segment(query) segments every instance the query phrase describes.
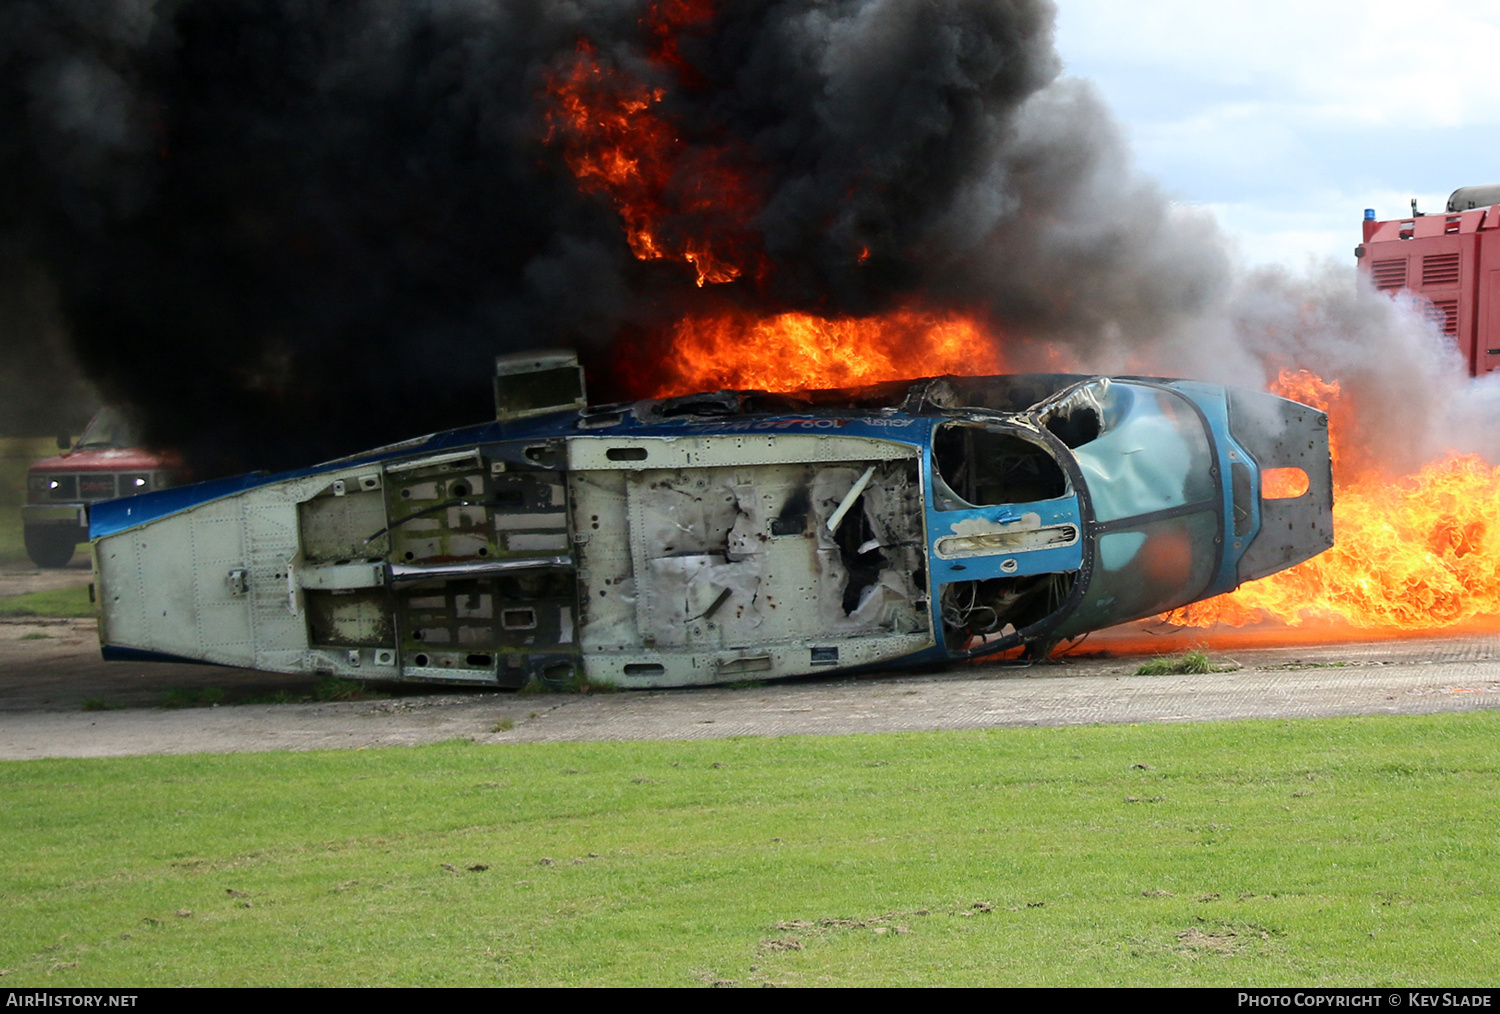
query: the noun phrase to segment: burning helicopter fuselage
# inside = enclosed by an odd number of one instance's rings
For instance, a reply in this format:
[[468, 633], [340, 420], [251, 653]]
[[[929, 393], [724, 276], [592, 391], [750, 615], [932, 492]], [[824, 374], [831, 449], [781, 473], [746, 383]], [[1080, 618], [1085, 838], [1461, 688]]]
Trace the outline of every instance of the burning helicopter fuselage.
[[[725, 392], [586, 409], [576, 365], [555, 362], [508, 367], [497, 386], [498, 422], [429, 436], [294, 473], [223, 480], [95, 506], [91, 516], [101, 640], [107, 658], [166, 657], [287, 672], [509, 686], [584, 680], [630, 687], [686, 686], [844, 670], [939, 664], [1026, 645], [1041, 651], [1058, 641], [1209, 597], [1312, 556], [1333, 544], [1326, 418], [1317, 410], [1268, 395], [1188, 381], [1048, 375], [932, 378], [847, 391]], [[1262, 475], [1273, 467], [1305, 475], [1299, 495], [1274, 498]]]

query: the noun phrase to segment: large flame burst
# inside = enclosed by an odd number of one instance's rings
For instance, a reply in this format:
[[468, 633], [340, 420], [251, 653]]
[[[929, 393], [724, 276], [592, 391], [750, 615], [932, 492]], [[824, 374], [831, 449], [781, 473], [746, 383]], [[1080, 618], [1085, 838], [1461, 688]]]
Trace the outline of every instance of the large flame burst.
[[651, 365], [651, 376], [638, 378], [634, 386], [659, 397], [710, 389], [755, 389], [773, 391], [846, 387], [946, 373], [972, 375], [1002, 372], [1004, 365], [998, 344], [972, 319], [960, 314], [901, 309], [880, 316], [831, 318], [802, 313], [786, 313], [764, 316], [738, 311], [684, 317], [674, 325], [669, 338], [671, 353]]
[[[571, 59], [560, 64], [546, 84], [546, 141], [557, 146], [583, 192], [604, 194], [618, 213], [631, 252], [638, 260], [678, 262], [690, 268], [699, 287], [765, 276], [770, 268], [751, 225], [761, 203], [754, 163], [741, 141], [700, 129], [693, 145], [685, 142], [685, 126], [670, 115], [667, 87], [648, 84], [602, 60], [591, 41], [581, 38]], [[986, 374], [1005, 369], [998, 344], [975, 318], [951, 311], [929, 312], [910, 306], [874, 316], [824, 316], [808, 313], [757, 314], [731, 306], [718, 311], [683, 316], [657, 344], [670, 352], [650, 357], [649, 375], [630, 360], [619, 364], [635, 392], [661, 397], [714, 388], [754, 388], [774, 391], [850, 386], [943, 373]], [[680, 38], [712, 21], [712, 0], [656, 0], [640, 21], [650, 42], [645, 68], [653, 78], [689, 92], [702, 83], [680, 51]], [[868, 262], [868, 248], [854, 254], [858, 263]]]
[[1360, 407], [1349, 403], [1338, 386], [1304, 371], [1282, 371], [1273, 391], [1329, 412], [1334, 472], [1334, 548], [1303, 564], [1244, 586], [1235, 592], [1173, 611], [1162, 618], [1183, 626], [1204, 627], [1219, 624], [1237, 627], [1272, 620], [1295, 626], [1312, 620], [1335, 621], [1362, 629], [1396, 633], [1459, 625], [1500, 616], [1500, 470], [1474, 455], [1452, 455], [1424, 466], [1414, 475], [1395, 479], [1370, 469], [1355, 473], [1340, 445]]
[[[606, 193], [620, 216], [632, 255], [641, 260], [674, 260], [692, 266], [698, 285], [726, 283], [764, 264], [748, 224], [759, 203], [744, 147], [728, 137], [690, 145], [682, 139], [683, 127], [663, 114], [666, 87], [649, 85], [603, 62], [588, 39], [580, 39], [572, 59], [548, 80], [547, 141], [560, 145], [565, 161], [585, 192]], [[676, 79], [681, 86], [692, 85], [695, 74], [678, 52], [678, 35], [711, 19], [713, 9], [707, 0], [666, 0], [652, 5], [642, 23], [656, 40], [647, 60], [663, 80]]]
[[[1450, 456], [1399, 480], [1354, 466], [1339, 447], [1356, 411], [1378, 411], [1378, 406], [1354, 406], [1333, 383], [1305, 371], [1282, 371], [1273, 392], [1328, 411], [1335, 478], [1335, 547], [1314, 559], [1226, 595], [1165, 614], [1161, 619], [1189, 627], [1330, 621], [1382, 632], [1425, 630], [1500, 616], [1500, 470], [1473, 456]], [[547, 140], [558, 147], [582, 190], [607, 196], [619, 216], [631, 251], [639, 260], [676, 262], [691, 270], [698, 287], [764, 277], [770, 269], [752, 226], [760, 204], [755, 165], [741, 142], [700, 130], [689, 145], [686, 128], [669, 114], [668, 84], [689, 91], [702, 84], [679, 50], [679, 40], [713, 20], [712, 0], [656, 0], [641, 22], [651, 42], [647, 84], [602, 59], [586, 38], [547, 81]], [[683, 316], [660, 340], [659, 351], [630, 385], [640, 393], [661, 396], [718, 388], [751, 388], [777, 391], [855, 385], [944, 373], [980, 375], [1005, 369], [997, 340], [976, 319], [954, 312], [929, 313], [910, 307], [871, 317], [825, 317], [803, 313], [759, 314], [735, 307]], [[1278, 487], [1284, 476], [1267, 475], [1266, 495], [1291, 497], [1302, 489]]]

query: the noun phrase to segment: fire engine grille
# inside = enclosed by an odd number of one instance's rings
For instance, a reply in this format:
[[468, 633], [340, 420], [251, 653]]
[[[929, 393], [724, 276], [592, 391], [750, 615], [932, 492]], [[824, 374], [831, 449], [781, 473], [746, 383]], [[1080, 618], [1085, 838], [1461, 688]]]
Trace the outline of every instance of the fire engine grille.
[[80, 499], [90, 501], [115, 498], [116, 494], [116, 478], [114, 474], [108, 473], [83, 473], [78, 476], [78, 491]]
[[1423, 257], [1422, 270], [1422, 284], [1424, 288], [1457, 286], [1459, 278], [1459, 254], [1455, 253], [1428, 255]]
[[113, 498], [117, 495], [115, 475], [111, 473], [99, 473], [88, 472], [67, 474], [50, 473], [46, 474], [33, 474], [29, 479], [33, 499], [73, 502], [78, 500], [93, 501]]
[[1393, 259], [1378, 260], [1373, 263], [1372, 272], [1375, 287], [1380, 290], [1398, 289], [1406, 286], [1407, 274], [1407, 261], [1405, 257]]
[[148, 471], [126, 473], [104, 472], [50, 473], [33, 473], [28, 478], [29, 494], [33, 502], [53, 501], [64, 502], [86, 501], [90, 502], [134, 495], [170, 486], [173, 482], [170, 475]]
[[1425, 316], [1437, 326], [1445, 338], [1455, 343], [1458, 332], [1458, 300], [1452, 300], [1435, 300], [1430, 302], [1425, 309]]

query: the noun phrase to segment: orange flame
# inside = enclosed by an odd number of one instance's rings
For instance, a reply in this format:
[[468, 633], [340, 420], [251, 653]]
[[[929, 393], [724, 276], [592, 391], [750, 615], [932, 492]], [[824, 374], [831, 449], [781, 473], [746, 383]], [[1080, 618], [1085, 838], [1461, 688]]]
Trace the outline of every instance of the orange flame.
[[1354, 406], [1340, 396], [1339, 386], [1304, 371], [1282, 373], [1273, 391], [1328, 411], [1335, 483], [1334, 504], [1335, 546], [1318, 557], [1224, 595], [1165, 614], [1162, 619], [1182, 626], [1205, 627], [1218, 623], [1236, 627], [1272, 620], [1295, 626], [1315, 620], [1334, 620], [1359, 629], [1395, 632], [1454, 626], [1500, 615], [1500, 470], [1474, 455], [1455, 455], [1427, 464], [1414, 475], [1394, 480], [1367, 469], [1355, 475], [1340, 454], [1340, 439], [1350, 428]]
[[690, 316], [677, 321], [669, 338], [672, 353], [665, 361], [651, 364], [651, 380], [640, 388], [660, 397], [724, 388], [777, 391], [854, 386], [948, 373], [976, 376], [1005, 370], [999, 347], [974, 319], [957, 313], [929, 313], [902, 308], [881, 316], [828, 318], [802, 313], [785, 313], [766, 317], [735, 311], [715, 316]]
[[[620, 216], [631, 252], [639, 260], [675, 260], [692, 266], [698, 286], [731, 282], [748, 268], [760, 272], [763, 259], [748, 226], [760, 202], [744, 166], [752, 165], [742, 145], [731, 140], [691, 143], [661, 109], [668, 90], [646, 84], [602, 62], [590, 41], [580, 38], [570, 65], [554, 73], [547, 83], [546, 142], [560, 145], [564, 160], [585, 192], [606, 194]], [[695, 74], [678, 49], [681, 32], [709, 21], [713, 9], [707, 0], [657, 0], [641, 21], [656, 41], [648, 62], [664, 77], [671, 68], [683, 86], [695, 83]]]
[[[763, 279], [769, 268], [750, 225], [761, 203], [745, 146], [731, 139], [683, 140], [684, 131], [667, 114], [668, 88], [647, 84], [603, 61], [589, 40], [579, 39], [573, 59], [547, 81], [547, 142], [557, 144], [583, 192], [606, 194], [621, 219], [630, 250], [639, 261], [674, 260], [692, 266], [698, 285], [727, 283], [747, 273]], [[659, 340], [671, 352], [651, 360], [649, 376], [632, 362], [620, 363], [634, 393], [661, 397], [723, 387], [779, 391], [823, 387], [844, 387], [944, 373], [984, 374], [1004, 369], [998, 347], [973, 319], [957, 313], [932, 314], [904, 308], [875, 317], [822, 317], [800, 312], [763, 316], [731, 309], [682, 318]], [[688, 93], [702, 83], [680, 48], [684, 37], [712, 20], [714, 0], [654, 0], [640, 21], [651, 40], [649, 77]], [[867, 245], [856, 253], [860, 265], [870, 260]]]
[[1261, 469], [1261, 495], [1263, 499], [1294, 499], [1306, 493], [1310, 487], [1310, 478], [1303, 469], [1295, 467]]

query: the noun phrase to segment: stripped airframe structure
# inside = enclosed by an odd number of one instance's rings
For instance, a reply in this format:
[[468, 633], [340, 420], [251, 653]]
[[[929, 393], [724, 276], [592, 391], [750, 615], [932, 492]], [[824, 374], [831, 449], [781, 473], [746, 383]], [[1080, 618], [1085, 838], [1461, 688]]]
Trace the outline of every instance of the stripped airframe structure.
[[[606, 683], [627, 687], [686, 686], [844, 670], [937, 665], [1024, 645], [1036, 653], [1086, 632], [1186, 604], [1297, 563], [1332, 545], [1331, 478], [1325, 417], [1314, 409], [1265, 394], [1195, 382], [1057, 375], [932, 378], [847, 391], [725, 392], [588, 408], [576, 358], [552, 354], [504, 358], [497, 365], [495, 422], [425, 437], [289, 474], [221, 480], [94, 506], [90, 515], [101, 641], [106, 657], [179, 659], [350, 678], [500, 685]], [[1263, 498], [1263, 469], [1299, 469], [1307, 478], [1301, 496]]]

